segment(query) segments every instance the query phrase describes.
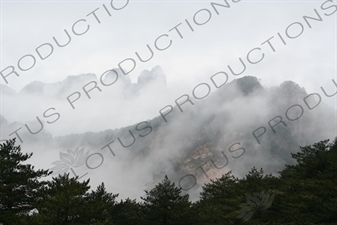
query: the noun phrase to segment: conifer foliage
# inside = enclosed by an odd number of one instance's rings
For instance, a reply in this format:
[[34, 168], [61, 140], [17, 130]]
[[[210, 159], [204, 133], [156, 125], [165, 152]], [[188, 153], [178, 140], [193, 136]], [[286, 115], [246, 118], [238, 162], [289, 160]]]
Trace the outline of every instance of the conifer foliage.
[[144, 209], [146, 224], [160, 224], [164, 225], [173, 224], [191, 224], [190, 215], [189, 217], [191, 205], [189, 201], [189, 194], [182, 195], [182, 189], [175, 186], [175, 184], [170, 181], [166, 175], [164, 179], [161, 183], [156, 185], [153, 189], [149, 191], [145, 190], [146, 197], [140, 197], [144, 201], [143, 205]]
[[118, 194], [108, 193], [103, 182], [94, 190], [90, 190], [90, 180], [80, 181], [66, 173], [42, 182], [41, 179], [52, 174], [47, 170], [35, 170], [33, 166], [24, 163], [33, 155], [22, 153], [20, 146], [15, 146], [15, 139], [0, 144], [0, 225], [134, 225], [177, 225], [181, 224], [206, 225], [241, 224], [251, 225], [255, 224], [264, 225], [331, 224], [337, 224], [337, 140], [331, 143], [327, 140], [321, 141], [309, 146], [301, 147], [299, 152], [291, 155], [298, 162], [293, 165], [287, 165], [278, 175], [264, 174], [263, 169], [252, 168], [245, 177], [238, 178], [231, 171], [203, 185], [199, 201], [191, 202], [188, 194], [183, 194], [182, 189], [176, 186], [167, 176], [150, 190], [145, 190], [145, 196], [140, 197], [141, 201], [129, 199], [116, 201]]
[[15, 146], [15, 139], [11, 140], [7, 140], [4, 144], [0, 144], [0, 222], [5, 225], [19, 224], [18, 220], [19, 216], [27, 215], [31, 210], [35, 208], [35, 203], [39, 196], [39, 191], [47, 183], [38, 180], [51, 174], [48, 170], [35, 170], [33, 165], [23, 163], [32, 157], [32, 153], [28, 154], [21, 153], [21, 146]]

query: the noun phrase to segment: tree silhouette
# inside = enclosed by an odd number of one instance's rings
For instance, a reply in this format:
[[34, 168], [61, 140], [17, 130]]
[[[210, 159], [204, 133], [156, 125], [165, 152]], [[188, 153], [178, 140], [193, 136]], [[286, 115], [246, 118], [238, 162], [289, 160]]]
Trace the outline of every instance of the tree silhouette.
[[40, 178], [45, 177], [52, 173], [47, 170], [34, 170], [34, 166], [27, 164], [22, 164], [32, 157], [32, 153], [28, 154], [21, 153], [21, 146], [15, 146], [15, 139], [8, 140], [4, 143], [0, 145], [0, 222], [4, 225], [11, 224], [9, 225], [20, 224], [19, 220], [20, 220], [19, 216], [27, 215], [30, 211], [34, 209], [37, 200], [39, 196], [39, 190], [47, 183], [45, 182], [39, 181]]
[[145, 190], [146, 196], [140, 198], [145, 201], [143, 204], [146, 224], [161, 224], [165, 225], [172, 224], [191, 224], [190, 211], [191, 204], [189, 201], [189, 194], [181, 195], [182, 189], [175, 186], [175, 184], [170, 181], [166, 175], [164, 180], [156, 185], [153, 189], [149, 191]]

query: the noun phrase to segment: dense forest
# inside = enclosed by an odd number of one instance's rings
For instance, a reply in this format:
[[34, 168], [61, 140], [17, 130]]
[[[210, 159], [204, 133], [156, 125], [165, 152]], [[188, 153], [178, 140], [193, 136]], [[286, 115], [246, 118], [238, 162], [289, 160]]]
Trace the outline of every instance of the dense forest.
[[128, 199], [117, 201], [118, 193], [109, 193], [103, 183], [94, 190], [90, 190], [89, 179], [81, 182], [68, 174], [60, 175], [51, 179], [45, 179], [52, 174], [50, 170], [36, 170], [32, 165], [24, 163], [33, 155], [22, 153], [20, 146], [15, 145], [15, 138], [0, 144], [0, 225], [87, 225], [144, 224], [148, 225], [165, 224], [208, 224], [212, 225], [221, 224], [324, 224], [337, 224], [337, 139], [331, 143], [327, 140], [321, 141], [310, 146], [301, 147], [299, 152], [291, 155], [298, 162], [294, 165], [285, 165], [285, 169], [279, 172], [279, 177], [264, 173], [263, 168], [259, 169], [257, 164], [244, 178], [236, 178], [231, 171], [204, 185], [198, 201], [190, 202], [188, 194], [182, 194], [182, 190], [173, 183], [167, 176], [152, 189], [145, 192], [140, 201]]

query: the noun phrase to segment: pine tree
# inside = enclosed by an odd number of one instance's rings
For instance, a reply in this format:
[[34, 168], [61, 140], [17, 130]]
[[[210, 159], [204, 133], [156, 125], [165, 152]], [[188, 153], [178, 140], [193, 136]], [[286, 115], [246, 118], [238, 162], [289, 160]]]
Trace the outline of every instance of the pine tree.
[[202, 192], [200, 194], [200, 200], [194, 205], [194, 209], [197, 213], [201, 224], [229, 224], [233, 221], [236, 221], [236, 213], [237, 207], [240, 203], [242, 201], [244, 192], [239, 187], [238, 183], [239, 179], [234, 176], [231, 171], [230, 171], [220, 177], [204, 184]]
[[91, 191], [91, 193], [87, 193], [85, 197], [85, 206], [86, 204], [85, 212], [85, 216], [84, 220], [88, 222], [88, 224], [99, 225], [113, 225], [111, 211], [113, 213], [116, 202], [115, 203], [115, 198], [119, 196], [116, 194], [108, 193], [105, 188], [104, 183], [100, 184], [95, 191]]
[[40, 222], [41, 224], [60, 225], [80, 225], [87, 224], [92, 221], [88, 221], [86, 215], [86, 211], [88, 206], [85, 200], [85, 196], [90, 187], [88, 184], [89, 183], [89, 179], [80, 183], [76, 178], [70, 178], [69, 174], [64, 174], [57, 177], [53, 177], [53, 180], [48, 182], [48, 186], [42, 191], [42, 196], [39, 200], [37, 205], [37, 209], [38, 213], [33, 216], [33, 219]]
[[332, 144], [328, 144], [328, 140], [318, 142], [311, 146], [301, 147], [301, 151], [295, 154], [292, 154], [293, 158], [297, 160], [298, 164], [294, 165], [287, 165], [285, 169], [281, 172], [281, 184], [280, 188], [282, 195], [280, 199], [280, 210], [284, 215], [282, 222], [295, 221], [301, 221], [298, 223], [315, 224], [336, 224], [337, 220], [337, 187], [336, 183], [337, 171], [337, 145], [336, 141]]
[[122, 225], [127, 224], [131, 225], [134, 224], [146, 224], [143, 220], [142, 209], [140, 204], [135, 201], [137, 200], [132, 200], [129, 198], [125, 199], [127, 200], [122, 200], [118, 203], [116, 204], [112, 213], [112, 219], [113, 217], [114, 224]]
[[34, 170], [33, 166], [29, 164], [22, 164], [27, 160], [32, 157], [33, 153], [27, 154], [21, 153], [21, 146], [15, 146], [15, 139], [8, 140], [4, 143], [0, 145], [0, 223], [5, 225], [9, 224], [11, 225], [18, 224], [21, 217], [28, 214], [32, 210], [35, 208], [35, 204], [38, 197], [39, 190], [47, 183], [39, 181], [40, 178], [45, 177], [52, 173], [47, 170]]
[[175, 186], [175, 184], [170, 181], [166, 175], [164, 180], [160, 183], [155, 186], [152, 190], [148, 191], [145, 190], [146, 196], [140, 198], [145, 201], [143, 202], [146, 224], [161, 224], [165, 225], [172, 224], [192, 224], [190, 216], [191, 203], [189, 201], [189, 194], [182, 195], [182, 189]]

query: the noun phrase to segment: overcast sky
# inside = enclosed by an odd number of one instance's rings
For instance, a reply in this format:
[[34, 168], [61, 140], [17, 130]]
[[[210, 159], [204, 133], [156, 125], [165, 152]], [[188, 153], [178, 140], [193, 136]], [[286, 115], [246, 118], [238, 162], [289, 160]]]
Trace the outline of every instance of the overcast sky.
[[[155, 39], [163, 34], [168, 34], [173, 43], [166, 51], [154, 50], [154, 56], [149, 62], [141, 63], [138, 59], [135, 70], [128, 75], [135, 81], [141, 70], [150, 69], [156, 65], [161, 65], [167, 76], [169, 85], [182, 85], [187, 83], [192, 87], [202, 80], [208, 79], [215, 72], [226, 69], [226, 65], [236, 63], [239, 57], [245, 57], [248, 51], [256, 47], [261, 47], [261, 43], [274, 36], [275, 44], [279, 42], [276, 36], [279, 31], [284, 37], [285, 30], [292, 22], [301, 22], [304, 26], [304, 32], [298, 38], [291, 40], [286, 37], [287, 45], [279, 47], [274, 54], [265, 47], [266, 58], [257, 65], [251, 67], [245, 73], [259, 77], [265, 85], [276, 85], [285, 80], [293, 80], [310, 91], [330, 81], [336, 74], [336, 13], [329, 17], [322, 14], [333, 12], [333, 8], [323, 11], [320, 7], [324, 1], [243, 1], [236, 3], [229, 1], [230, 9], [218, 7], [219, 15], [212, 8], [209, 1], [129, 1], [112, 1], [115, 8], [126, 7], [117, 11], [111, 8], [110, 1], [11, 1], [1, 1], [1, 70], [13, 65], [21, 76], [17, 77], [13, 74], [8, 77], [9, 86], [17, 90], [35, 80], [49, 83], [62, 80], [69, 75], [77, 75], [83, 73], [94, 73], [99, 75], [111, 68], [117, 67], [119, 62], [127, 58], [136, 58], [135, 52], [147, 52], [146, 43], [153, 47]], [[27, 71], [22, 71], [17, 68], [18, 59], [30, 53], [37, 59], [33, 68]], [[54, 51], [48, 58], [42, 61], [34, 50], [45, 42], [54, 45]], [[304, 15], [315, 16], [314, 8], [323, 16], [323, 22], [312, 21], [312, 29], [308, 28], [303, 19]], [[72, 38], [70, 44], [62, 48], [56, 46], [53, 37], [66, 39], [64, 29], [68, 30]], [[80, 36], [75, 36], [71, 30], [72, 24], [81, 19], [86, 19], [86, 22], [79, 22], [76, 27], [80, 33], [90, 24], [88, 32]], [[197, 12], [196, 21], [204, 22], [209, 17], [206, 10], [197, 13], [200, 9], [208, 9], [212, 14], [210, 20], [204, 25], [195, 25], [192, 18]], [[22, 67], [30, 67], [32, 57], [25, 57], [21, 62]], [[180, 23], [182, 38], [174, 31], [168, 31]], [[185, 18], [194, 26], [194, 33], [186, 27]], [[289, 32], [295, 34], [300, 27], [294, 25]], [[87, 15], [97, 9], [96, 15], [100, 22], [99, 24], [93, 14]], [[102, 4], [110, 11], [111, 18], [106, 12]], [[163, 47], [168, 39], [161, 38]], [[223, 5], [223, 1], [214, 1]], [[333, 3], [327, 3], [327, 7]], [[49, 51], [46, 46], [45, 51]]]

